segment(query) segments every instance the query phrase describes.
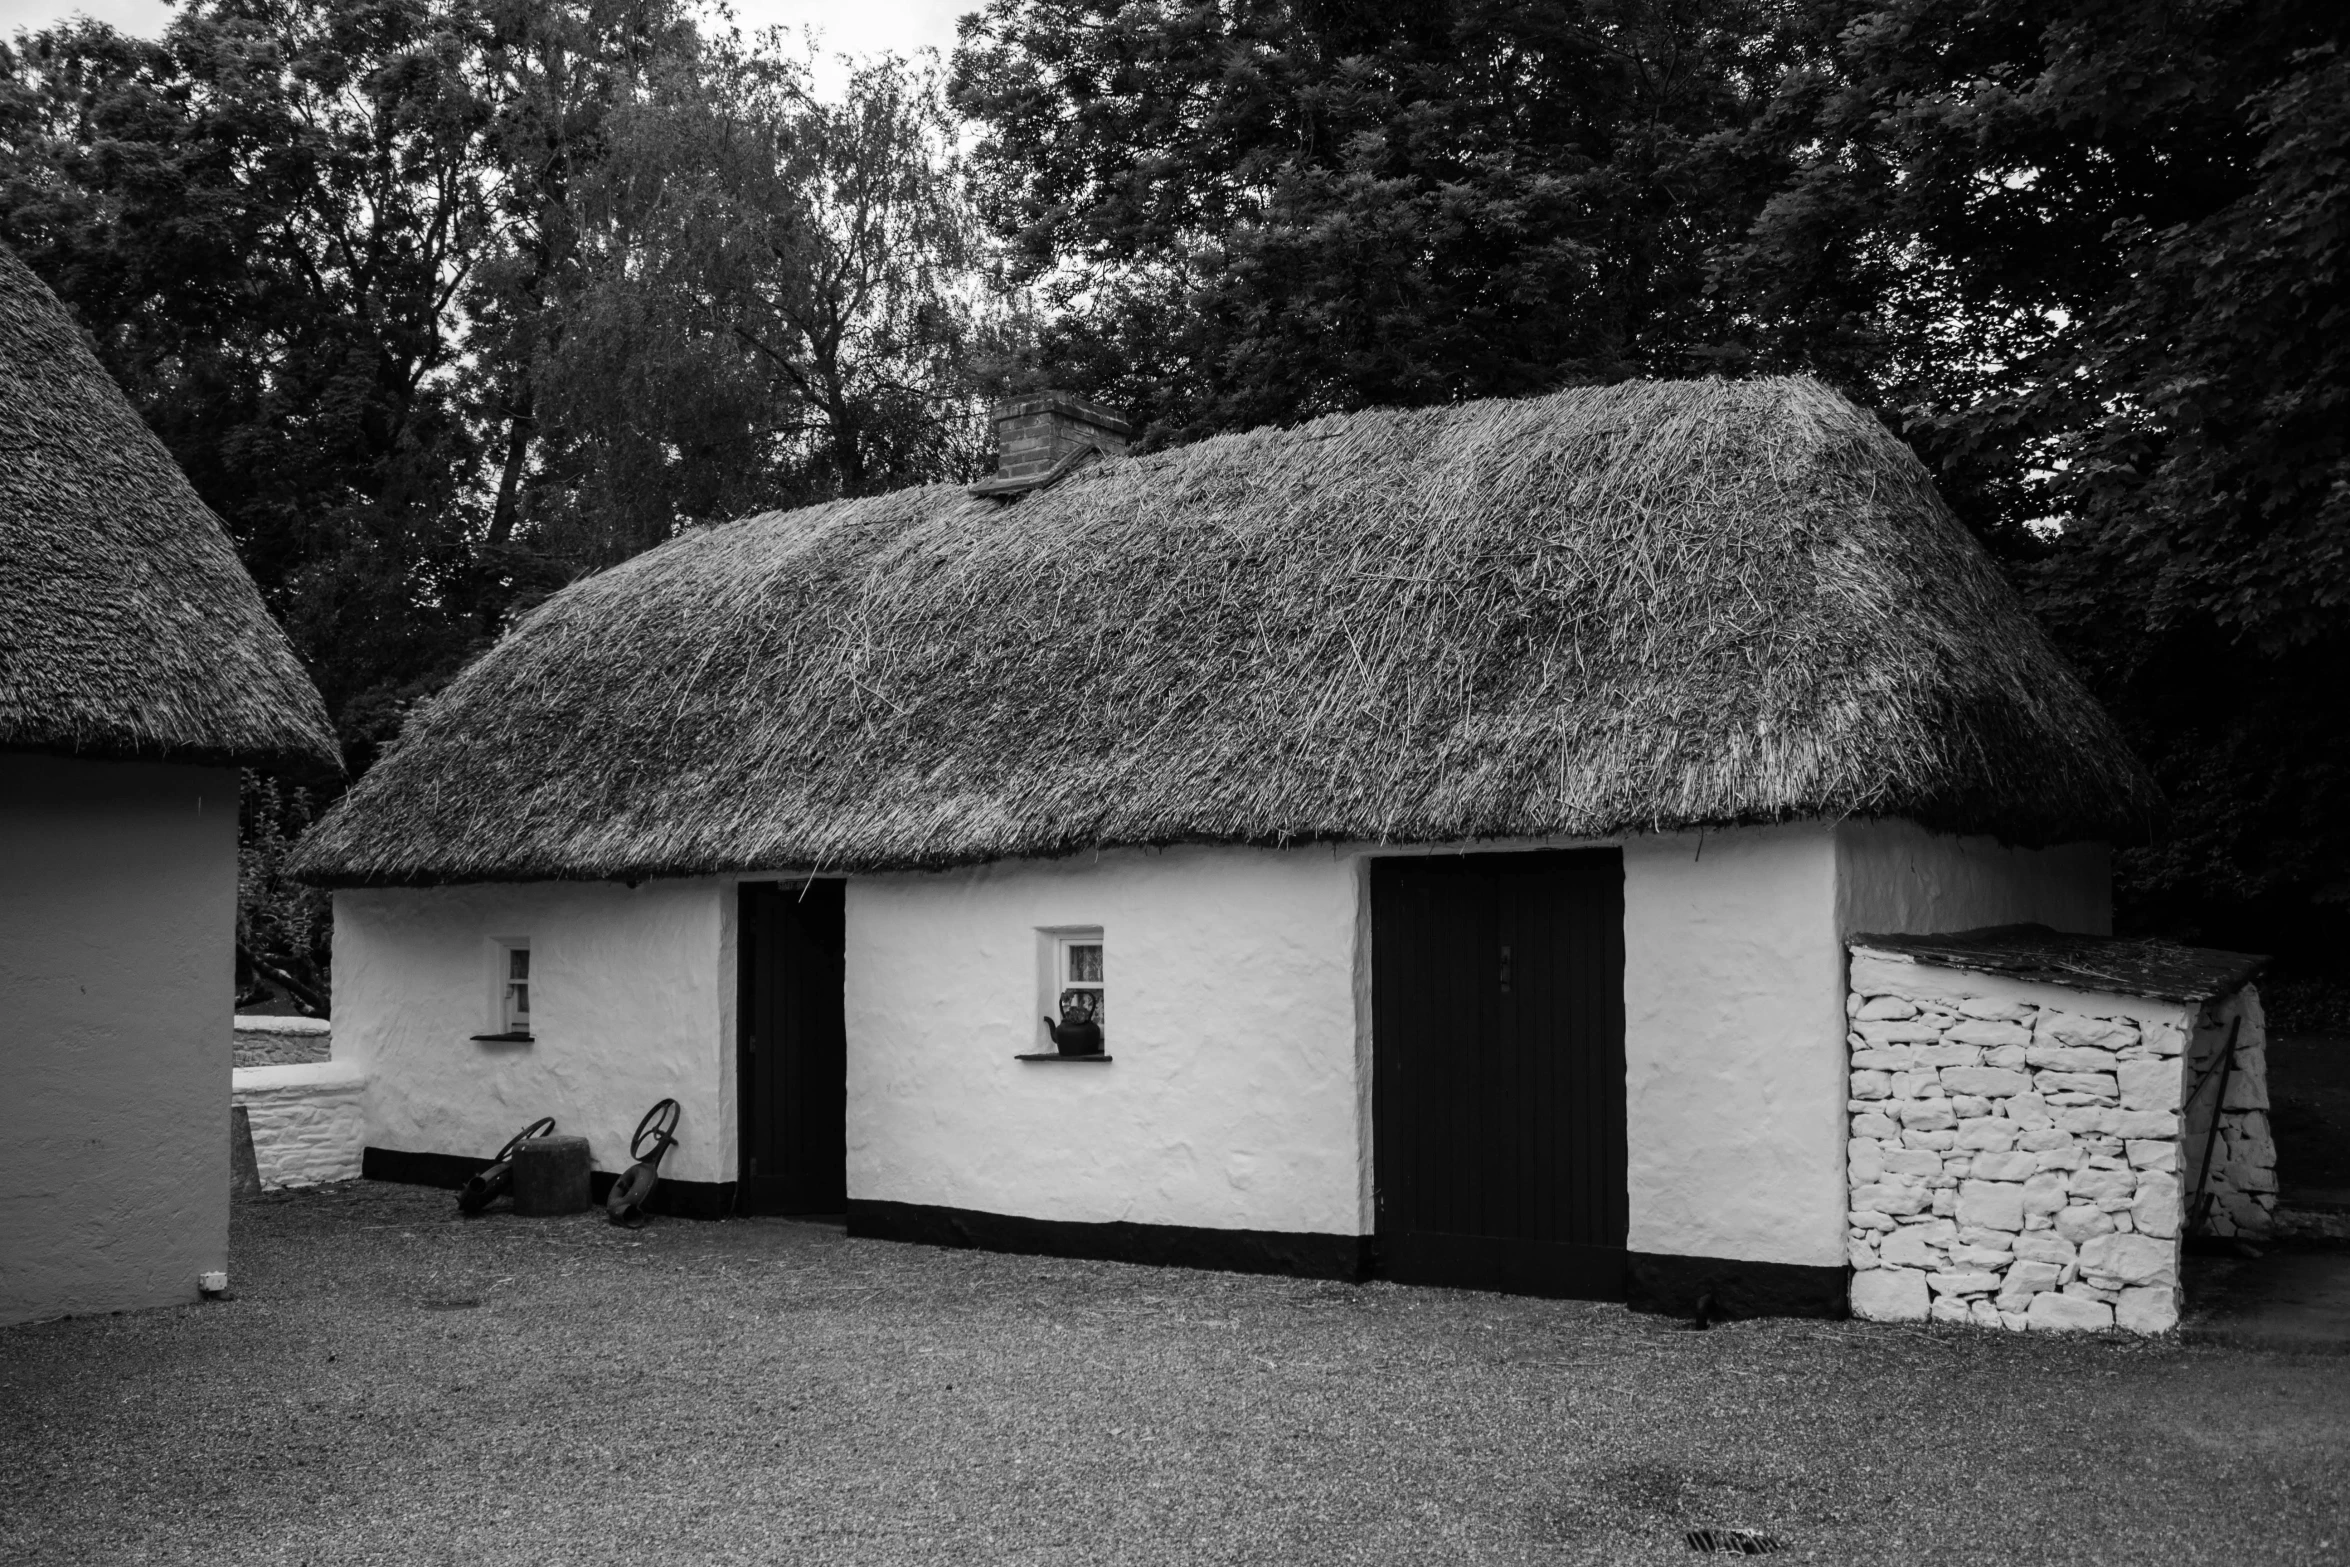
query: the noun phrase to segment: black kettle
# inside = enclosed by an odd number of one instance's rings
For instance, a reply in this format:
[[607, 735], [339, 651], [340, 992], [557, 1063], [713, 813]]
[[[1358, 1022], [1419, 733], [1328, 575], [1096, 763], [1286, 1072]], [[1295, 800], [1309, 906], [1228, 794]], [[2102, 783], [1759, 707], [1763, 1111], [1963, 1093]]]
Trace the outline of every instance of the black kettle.
[[1064, 1008], [1064, 1021], [1056, 1022], [1049, 1016], [1043, 1019], [1059, 1054], [1066, 1056], [1098, 1055], [1103, 1053], [1104, 1037], [1100, 1024], [1082, 1013], [1071, 1015], [1068, 1009]]

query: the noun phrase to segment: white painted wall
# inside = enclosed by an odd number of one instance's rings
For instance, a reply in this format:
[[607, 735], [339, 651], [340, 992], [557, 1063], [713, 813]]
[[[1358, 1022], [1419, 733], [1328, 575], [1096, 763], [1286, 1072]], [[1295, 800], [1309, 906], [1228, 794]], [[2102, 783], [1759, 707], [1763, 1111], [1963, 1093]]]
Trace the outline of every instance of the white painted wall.
[[2101, 935], [2111, 933], [2110, 849], [2099, 843], [2079, 843], [2043, 849], [2012, 848], [1987, 837], [1954, 837], [1898, 820], [1847, 820], [1836, 825], [1838, 924], [1842, 934], [1944, 933], [2014, 923], [2040, 923], [2062, 931]]
[[199, 1274], [226, 1268], [230, 1181], [228, 1127], [238, 786], [234, 770], [0, 753], [0, 1140], [0, 1323], [196, 1300]]
[[246, 1107], [259, 1180], [265, 1189], [303, 1187], [359, 1178], [365, 1134], [365, 1074], [350, 1063], [329, 1060], [236, 1068], [232, 1075], [232, 1104]]
[[[665, 1178], [730, 1181], [735, 1166], [733, 892], [721, 879], [703, 878], [641, 883], [548, 883], [344, 891], [336, 893], [334, 1056], [368, 1074], [366, 1143], [387, 1149], [488, 1157], [529, 1120], [553, 1114], [562, 1133], [587, 1136], [598, 1169], [625, 1169], [630, 1135], [647, 1108], [664, 1096], [681, 1103], [680, 1142], [662, 1164]], [[515, 936], [531, 941], [533, 1043], [481, 1044], [469, 1036], [494, 1031], [494, 943]]]
[[[851, 880], [847, 891], [848, 1189], [852, 1196], [1048, 1219], [1340, 1234], [1362, 1233], [1364, 1124], [1354, 963], [1361, 898], [1359, 861], [1326, 848], [1288, 851], [1190, 847]], [[1036, 954], [1039, 927], [1093, 925], [1104, 928], [1109, 1065], [1018, 1062], [1016, 1054], [1050, 1048], [1042, 1036]]]

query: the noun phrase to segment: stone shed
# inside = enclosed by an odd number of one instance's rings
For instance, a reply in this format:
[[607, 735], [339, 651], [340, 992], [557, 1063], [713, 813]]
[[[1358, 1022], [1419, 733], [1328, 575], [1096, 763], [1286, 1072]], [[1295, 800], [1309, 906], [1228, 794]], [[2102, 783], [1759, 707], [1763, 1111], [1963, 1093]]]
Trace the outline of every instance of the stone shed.
[[2121, 1329], [2158, 1334], [2177, 1325], [2183, 1238], [2265, 1234], [2275, 1197], [2274, 1150], [2268, 1126], [2263, 1015], [2251, 981], [2263, 958], [2022, 925], [1935, 936], [1857, 936], [1849, 942], [1849, 1254], [1853, 1313], [1876, 1320], [1932, 1320], [2020, 1330]]

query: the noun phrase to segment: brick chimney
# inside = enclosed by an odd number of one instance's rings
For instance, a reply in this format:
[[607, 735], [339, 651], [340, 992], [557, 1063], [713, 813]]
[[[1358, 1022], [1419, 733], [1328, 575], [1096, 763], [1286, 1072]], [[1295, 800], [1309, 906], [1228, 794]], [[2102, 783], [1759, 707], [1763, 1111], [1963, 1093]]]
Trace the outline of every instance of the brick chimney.
[[1132, 431], [1128, 422], [1099, 407], [1060, 391], [1030, 393], [998, 404], [991, 412], [999, 450], [997, 476], [971, 488], [976, 495], [1011, 495], [1046, 484], [1066, 473], [1079, 453], [1090, 451], [1116, 456], [1126, 451]]

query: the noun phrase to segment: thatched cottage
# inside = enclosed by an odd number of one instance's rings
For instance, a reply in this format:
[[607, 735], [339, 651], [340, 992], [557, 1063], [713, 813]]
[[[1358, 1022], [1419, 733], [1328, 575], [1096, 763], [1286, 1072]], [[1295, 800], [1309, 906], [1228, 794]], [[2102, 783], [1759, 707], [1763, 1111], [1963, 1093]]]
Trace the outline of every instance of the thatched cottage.
[[0, 1322], [196, 1299], [200, 1275], [227, 1267], [231, 1030], [240, 763], [340, 764], [321, 703], [214, 517], [105, 372], [58, 301], [16, 257], [0, 249], [0, 1051], [9, 1087], [0, 1100]]
[[385, 1176], [454, 1179], [532, 1115], [589, 1135], [607, 1171], [646, 1104], [680, 1099], [683, 1143], [665, 1170], [705, 1211], [843, 1212], [859, 1234], [1684, 1303], [1702, 1288], [1792, 1309], [1841, 1310], [1846, 1282], [1845, 937], [2032, 921], [2083, 933], [2108, 929], [2107, 840], [2142, 831], [2153, 798], [2141, 769], [1905, 448], [1868, 416], [1810, 380], [1625, 384], [1516, 401], [1346, 415], [1129, 456], [1115, 420], [1052, 396], [1007, 409], [1006, 475], [982, 487], [926, 487], [704, 528], [561, 592], [452, 685], [306, 844], [306, 873], [336, 887], [337, 1050], [371, 1073], [368, 1167]]

